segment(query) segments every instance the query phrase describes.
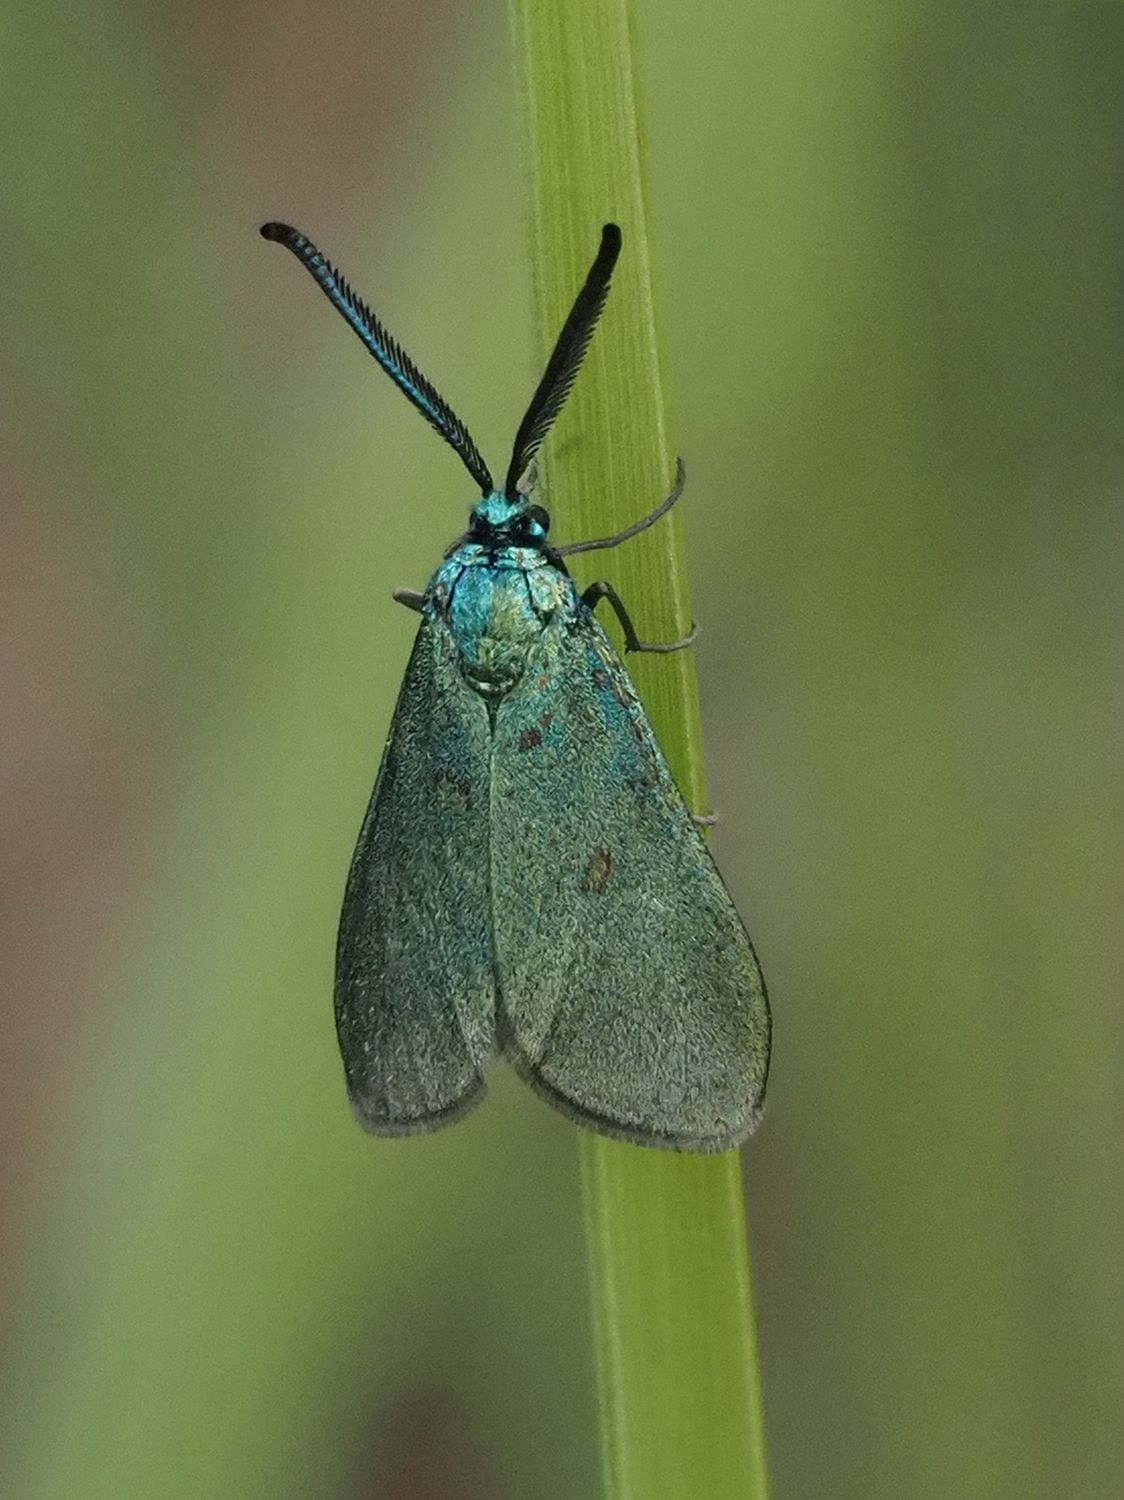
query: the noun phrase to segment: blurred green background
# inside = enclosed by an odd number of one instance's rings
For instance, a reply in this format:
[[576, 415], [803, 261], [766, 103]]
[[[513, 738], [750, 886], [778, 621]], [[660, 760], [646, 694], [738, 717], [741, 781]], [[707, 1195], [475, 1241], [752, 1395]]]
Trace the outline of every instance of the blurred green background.
[[[573, 1131], [499, 1069], [487, 1105], [453, 1131], [403, 1143], [364, 1139], [345, 1108], [328, 999], [338, 899], [414, 627], [389, 590], [422, 585], [471, 503], [461, 471], [257, 224], [286, 217], [324, 244], [460, 411], [497, 467], [533, 384], [523, 183], [504, 6], [399, 1], [188, 8], [108, 0], [88, 8], [6, 6], [0, 142], [3, 660], [0, 1493], [12, 1500], [293, 1497], [588, 1500], [599, 1476]], [[1120, 1007], [1124, 401], [1124, 12], [1118, 4], [708, 4], [636, 0], [651, 228], [674, 439], [691, 466], [685, 508], [718, 856], [764, 956], [778, 1025], [769, 1115], [745, 1157], [771, 1462], [776, 1497], [1120, 1497], [1124, 1483], [1124, 1038]]]

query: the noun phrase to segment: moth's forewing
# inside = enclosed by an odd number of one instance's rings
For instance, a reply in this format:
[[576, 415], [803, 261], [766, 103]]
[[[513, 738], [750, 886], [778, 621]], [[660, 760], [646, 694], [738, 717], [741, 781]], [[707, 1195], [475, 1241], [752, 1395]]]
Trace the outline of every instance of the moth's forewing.
[[463, 683], [449, 631], [425, 618], [420, 627], [402, 685], [380, 771], [350, 868], [338, 937], [335, 994], [336, 1023], [352, 1106], [364, 1127], [378, 1134], [397, 1135], [431, 1130], [464, 1114], [484, 1092], [484, 1068], [494, 1046], [494, 995], [488, 857], [490, 731], [485, 703]]
[[762, 976], [747, 933], [671, 776], [622, 663], [587, 610], [545, 631], [541, 653], [497, 711], [493, 742], [491, 871], [498, 985], [497, 1031], [502, 1050], [533, 1087], [581, 1124], [634, 1141], [687, 1150], [722, 1150], [745, 1138], [759, 1118], [768, 1064], [770, 1019]]

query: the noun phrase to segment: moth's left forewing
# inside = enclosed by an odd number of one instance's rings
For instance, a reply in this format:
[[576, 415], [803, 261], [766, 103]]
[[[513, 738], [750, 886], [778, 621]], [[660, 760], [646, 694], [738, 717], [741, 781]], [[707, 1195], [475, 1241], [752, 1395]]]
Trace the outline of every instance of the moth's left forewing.
[[534, 1088], [578, 1121], [608, 1134], [678, 1149], [720, 1151], [746, 1137], [759, 1117], [768, 1063], [770, 1021], [762, 976], [750, 940], [669, 772], [624, 667], [590, 612], [582, 610], [545, 631], [541, 652], [498, 710], [493, 728], [491, 866], [499, 1044]]
[[460, 1117], [483, 1096], [485, 1068], [494, 1043], [494, 971], [489, 903], [488, 820], [490, 735], [486, 706], [462, 681], [449, 631], [426, 618], [422, 621], [404, 678], [379, 774], [353, 858], [344, 899], [337, 948], [335, 1003], [337, 1029], [352, 1105], [363, 1126], [376, 1134], [400, 1135], [432, 1130]]

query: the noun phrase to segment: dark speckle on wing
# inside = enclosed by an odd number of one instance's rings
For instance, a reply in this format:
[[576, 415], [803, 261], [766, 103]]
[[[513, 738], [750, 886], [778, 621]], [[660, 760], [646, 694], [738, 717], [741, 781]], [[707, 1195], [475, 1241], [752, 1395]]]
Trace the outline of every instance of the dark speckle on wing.
[[438, 798], [446, 804], [450, 804], [467, 811], [472, 805], [472, 785], [469, 778], [446, 767], [440, 767], [437, 772], [435, 779]]
[[580, 883], [580, 889], [584, 892], [601, 893], [605, 890], [614, 867], [611, 855], [607, 849], [600, 848], [594, 850], [589, 857], [583, 877]]

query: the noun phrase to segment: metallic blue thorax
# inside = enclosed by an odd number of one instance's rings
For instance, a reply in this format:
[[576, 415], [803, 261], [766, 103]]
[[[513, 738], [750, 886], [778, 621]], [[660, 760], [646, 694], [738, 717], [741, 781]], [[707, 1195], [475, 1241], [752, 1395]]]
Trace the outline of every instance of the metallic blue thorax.
[[520, 680], [546, 628], [572, 615], [580, 602], [570, 579], [547, 546], [545, 513], [531, 509], [523, 495], [514, 501], [495, 491], [473, 509], [469, 530], [444, 561], [427, 587], [423, 608], [427, 618], [449, 630], [467, 683], [487, 698], [499, 698]]

